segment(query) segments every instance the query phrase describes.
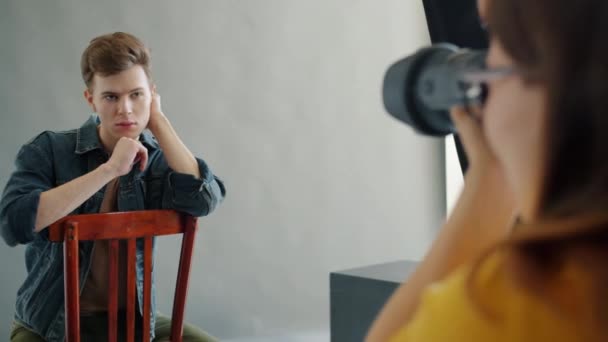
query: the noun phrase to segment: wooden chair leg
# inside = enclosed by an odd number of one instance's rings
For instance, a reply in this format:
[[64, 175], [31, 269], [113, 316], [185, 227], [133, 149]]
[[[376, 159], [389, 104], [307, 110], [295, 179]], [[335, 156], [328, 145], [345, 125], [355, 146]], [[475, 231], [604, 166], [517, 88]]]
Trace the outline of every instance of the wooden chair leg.
[[119, 278], [118, 274], [119, 252], [119, 241], [114, 239], [109, 241], [108, 285], [108, 301], [107, 306], [108, 312], [108, 342], [116, 342], [118, 329], [117, 323], [118, 301], [118, 284]]
[[135, 335], [135, 327], [136, 313], [135, 309], [136, 285], [135, 281], [136, 279], [135, 269], [136, 265], [136, 239], [133, 238], [128, 240], [127, 251], [127, 276], [126, 313], [127, 325], [126, 327], [127, 341], [134, 341]]
[[144, 272], [143, 315], [143, 324], [142, 341], [149, 342], [150, 338], [150, 322], [151, 300], [151, 288], [152, 266], [152, 237], [149, 236], [144, 238]]
[[78, 223], [68, 223], [65, 233], [64, 248], [64, 275], [66, 278], [64, 282], [65, 304], [65, 320], [66, 342], [80, 342], [79, 297], [79, 268]]
[[189, 278], [191, 267], [191, 262], [196, 232], [196, 220], [192, 218], [189, 218], [185, 232], [183, 236], [181, 252], [174, 300], [171, 327], [171, 342], [181, 342], [182, 340], [184, 317], [186, 300], [188, 289]]

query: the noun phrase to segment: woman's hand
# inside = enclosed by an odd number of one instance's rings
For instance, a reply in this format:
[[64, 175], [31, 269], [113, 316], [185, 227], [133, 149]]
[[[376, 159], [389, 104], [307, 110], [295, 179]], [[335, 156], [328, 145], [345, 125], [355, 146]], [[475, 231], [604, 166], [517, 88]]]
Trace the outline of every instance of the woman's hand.
[[470, 108], [468, 112], [464, 107], [453, 107], [450, 113], [452, 120], [455, 125], [469, 161], [469, 168], [467, 175], [474, 177], [479, 177], [482, 175], [492, 174], [501, 180], [504, 186], [506, 186], [506, 180], [495, 156], [491, 150], [482, 129], [481, 120], [482, 115], [480, 107]]
[[515, 202], [512, 190], [505, 175], [503, 168], [493, 152], [482, 130], [482, 113], [480, 108], [472, 108], [468, 111], [461, 107], [454, 107], [450, 114], [458, 132], [469, 161], [469, 168], [465, 175], [465, 183], [463, 192], [461, 198], [472, 192], [476, 196], [483, 196], [489, 201], [490, 211], [508, 211], [513, 215], [515, 210]]
[[482, 129], [480, 108], [474, 108], [467, 112], [464, 108], [458, 107], [451, 110], [451, 116], [459, 134], [469, 161], [469, 167], [464, 178], [465, 184], [462, 192], [451, 214], [446, 223], [447, 227], [460, 230], [464, 233], [470, 234], [476, 249], [483, 249], [507, 237], [511, 228], [515, 214], [515, 201], [512, 190], [505, 175], [504, 169], [490, 147]]

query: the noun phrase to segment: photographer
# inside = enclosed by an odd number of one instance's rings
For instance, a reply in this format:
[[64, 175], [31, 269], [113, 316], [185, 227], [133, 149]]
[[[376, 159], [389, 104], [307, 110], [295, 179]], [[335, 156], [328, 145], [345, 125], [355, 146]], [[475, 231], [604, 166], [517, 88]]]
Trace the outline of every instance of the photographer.
[[479, 0], [480, 14], [487, 24], [491, 37], [487, 60], [487, 97], [481, 108], [453, 108], [452, 119], [463, 141], [470, 163], [462, 194], [436, 240], [415, 273], [393, 295], [381, 312], [368, 335], [368, 341], [608, 341], [608, 313], [604, 307], [608, 292], [608, 272], [604, 264], [608, 256], [608, 163], [604, 155], [608, 148], [608, 82], [608, 48], [605, 43], [608, 39], [608, 2], [595, 0], [567, 1]]

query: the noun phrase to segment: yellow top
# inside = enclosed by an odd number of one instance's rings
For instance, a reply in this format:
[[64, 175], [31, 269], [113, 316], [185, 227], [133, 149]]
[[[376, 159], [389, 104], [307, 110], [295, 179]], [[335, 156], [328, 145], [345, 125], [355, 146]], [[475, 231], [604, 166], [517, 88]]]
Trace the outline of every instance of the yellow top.
[[418, 308], [412, 320], [397, 332], [390, 341], [465, 341], [469, 342], [538, 341], [564, 342], [569, 341], [592, 341], [590, 334], [593, 330], [591, 323], [592, 314], [589, 309], [589, 277], [582, 268], [571, 263], [565, 266], [555, 279], [545, 288], [538, 290], [551, 298], [551, 305], [544, 299], [515, 283], [506, 268], [504, 255], [496, 254], [485, 260], [474, 280], [475, 303], [472, 298], [466, 281], [471, 270], [470, 266], [459, 269], [442, 281], [428, 287], [423, 294]]

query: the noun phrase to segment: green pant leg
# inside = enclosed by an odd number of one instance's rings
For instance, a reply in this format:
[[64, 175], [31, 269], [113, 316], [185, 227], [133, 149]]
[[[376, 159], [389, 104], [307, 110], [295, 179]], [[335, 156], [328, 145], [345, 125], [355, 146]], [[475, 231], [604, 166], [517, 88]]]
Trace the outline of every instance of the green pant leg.
[[[184, 323], [183, 336], [183, 342], [217, 342], [218, 340], [197, 327], [187, 323]], [[171, 322], [170, 318], [159, 313], [157, 313], [156, 320], [155, 332], [156, 338], [155, 336], [154, 342], [162, 342], [169, 341], [170, 336]]]
[[[80, 328], [81, 334], [81, 340], [89, 342], [99, 342], [97, 341], [107, 342], [107, 324], [101, 315], [100, 318], [94, 319], [86, 318], [81, 320], [81, 324]], [[44, 338], [33, 332], [15, 321], [12, 329], [10, 339], [11, 342], [47, 342]]]
[[10, 336], [10, 342], [45, 342], [44, 338], [26, 328], [20, 324], [14, 321]]

